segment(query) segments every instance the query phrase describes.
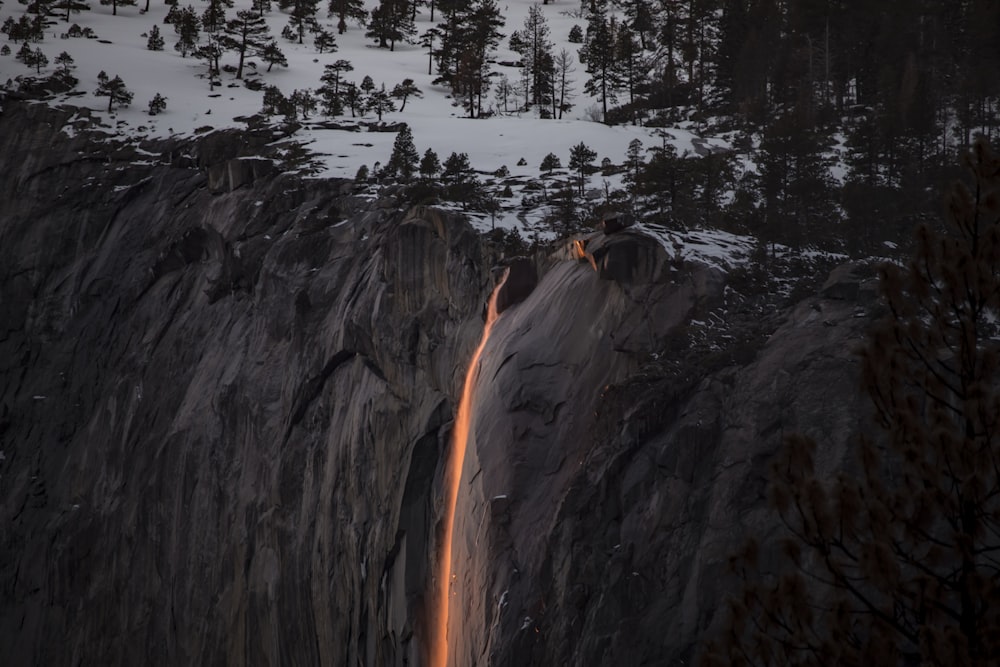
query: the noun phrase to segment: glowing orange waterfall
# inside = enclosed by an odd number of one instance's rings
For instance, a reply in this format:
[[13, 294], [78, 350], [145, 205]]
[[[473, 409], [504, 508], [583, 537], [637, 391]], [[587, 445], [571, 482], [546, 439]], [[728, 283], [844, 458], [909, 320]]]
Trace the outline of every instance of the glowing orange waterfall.
[[479, 363], [493, 325], [497, 317], [497, 296], [506, 279], [506, 273], [494, 289], [489, 300], [487, 317], [481, 338], [468, 366], [452, 434], [452, 445], [445, 472], [446, 503], [444, 516], [445, 528], [439, 562], [437, 597], [434, 622], [429, 644], [429, 667], [447, 667], [449, 653], [448, 634], [452, 557], [452, 546], [455, 512], [471, 422], [471, 405]]

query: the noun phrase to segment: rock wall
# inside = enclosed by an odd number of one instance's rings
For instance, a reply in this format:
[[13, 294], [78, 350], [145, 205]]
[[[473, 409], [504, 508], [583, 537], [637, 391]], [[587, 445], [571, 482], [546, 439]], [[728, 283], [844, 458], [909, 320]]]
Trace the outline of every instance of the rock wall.
[[[403, 213], [395, 202], [358, 199], [351, 184], [286, 176], [268, 153], [274, 131], [211, 135], [200, 140], [98, 144], [78, 112], [7, 100], [0, 122], [6, 144], [0, 163], [6, 178], [0, 211], [0, 527], [0, 652], [6, 664], [235, 664], [420, 665], [420, 640], [436, 555], [441, 475], [454, 407], [498, 256], [460, 219], [427, 208]], [[763, 504], [763, 473], [784, 432], [803, 429], [828, 446], [822, 465], [835, 468], [862, 411], [849, 347], [861, 339], [872, 297], [853, 276], [775, 318], [775, 332], [748, 354], [721, 364], [689, 359], [678, 374], [648, 376], [650, 357], [726, 300], [725, 276], [712, 268], [672, 261], [652, 239], [628, 232], [584, 238], [532, 263], [536, 276], [511, 291], [479, 368], [473, 434], [459, 501], [451, 643], [453, 665], [573, 665], [688, 664], [731, 583], [722, 575], [727, 556], [748, 533], [774, 530]]]

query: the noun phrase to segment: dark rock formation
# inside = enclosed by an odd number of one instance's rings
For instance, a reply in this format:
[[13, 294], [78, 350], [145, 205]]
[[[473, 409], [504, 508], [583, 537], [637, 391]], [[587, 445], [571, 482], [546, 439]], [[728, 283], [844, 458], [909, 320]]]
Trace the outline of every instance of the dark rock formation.
[[[422, 610], [436, 561], [441, 472], [459, 385], [482, 325], [478, 313], [489, 292], [494, 253], [463, 220], [429, 208], [400, 213], [390, 199], [375, 203], [353, 197], [350, 182], [305, 180], [289, 174], [242, 171], [258, 148], [240, 134], [210, 134], [199, 140], [129, 143], [59, 133], [76, 113], [9, 100], [0, 119], [6, 142], [0, 168], [8, 177], [0, 208], [0, 553], [0, 651], [4, 664], [245, 664], [418, 665]], [[861, 267], [841, 273], [827, 290], [776, 316], [767, 336], [736, 352], [724, 348], [670, 365], [663, 360], [686, 345], [710, 317], [731, 318], [724, 274], [713, 268], [672, 260], [655, 240], [628, 229], [610, 236], [598, 233], [553, 253], [510, 263], [513, 281], [479, 368], [472, 438], [458, 506], [453, 654], [458, 665], [686, 665], [727, 592], [726, 558], [749, 531], [764, 538], [775, 528], [762, 500], [765, 466], [785, 433], [804, 430], [826, 447], [819, 465], [834, 470], [862, 415], [851, 349], [862, 337], [872, 299]]]

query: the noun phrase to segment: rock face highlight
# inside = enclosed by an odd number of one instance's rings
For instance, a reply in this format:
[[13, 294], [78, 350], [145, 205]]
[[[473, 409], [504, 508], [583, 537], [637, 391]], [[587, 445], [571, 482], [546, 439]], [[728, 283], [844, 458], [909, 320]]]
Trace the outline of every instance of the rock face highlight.
[[499, 317], [481, 359], [454, 531], [454, 595], [448, 631], [452, 665], [688, 665], [733, 583], [724, 575], [727, 558], [749, 532], [764, 540], [776, 529], [763, 501], [764, 472], [784, 433], [804, 430], [827, 448], [818, 465], [829, 472], [841, 465], [846, 442], [864, 416], [850, 347], [861, 340], [874, 301], [862, 266], [842, 270], [818, 293], [773, 316], [765, 332], [741, 347], [694, 347], [714, 318], [729, 319], [734, 335], [745, 320], [721, 270], [669, 257], [658, 242], [632, 229], [588, 235], [528, 258], [502, 258], [460, 218], [439, 211], [359, 198], [349, 182], [307, 180], [272, 169], [260, 159], [272, 132], [212, 135], [196, 140], [128, 143], [99, 140], [81, 126], [70, 137], [60, 129], [81, 122], [79, 113], [9, 100], [0, 119], [7, 142], [0, 169], [10, 176], [0, 206], [0, 548], [0, 650], [6, 664], [226, 664], [419, 665], [429, 630], [425, 613], [441, 550], [444, 460], [465, 372], [479, 335], [494, 265], [512, 271]]

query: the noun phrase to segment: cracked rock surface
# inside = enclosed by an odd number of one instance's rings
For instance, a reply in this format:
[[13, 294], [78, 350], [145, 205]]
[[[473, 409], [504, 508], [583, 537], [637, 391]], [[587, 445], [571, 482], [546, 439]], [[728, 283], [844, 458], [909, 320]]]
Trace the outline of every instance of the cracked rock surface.
[[[480, 334], [492, 267], [502, 259], [462, 219], [431, 209], [406, 210], [357, 197], [350, 182], [305, 180], [253, 159], [276, 137], [266, 132], [218, 134], [195, 140], [128, 143], [60, 129], [81, 119], [76, 112], [9, 100], [2, 111], [4, 195], [0, 200], [0, 548], [0, 649], [4, 664], [419, 665], [425, 595], [434, 577], [444, 459], [465, 366]], [[727, 557], [751, 531], [764, 541], [776, 529], [763, 501], [764, 473], [784, 434], [803, 430], [821, 443], [820, 469], [835, 470], [864, 412], [851, 351], [870, 320], [872, 294], [859, 267], [839, 272], [823, 291], [774, 316], [766, 337], [741, 354], [686, 355], [672, 372], [649, 373], [652, 355], [665, 354], [725, 302], [726, 276], [714, 268], [669, 258], [656, 241], [628, 230], [608, 236], [597, 234], [517, 263], [519, 275], [481, 362], [456, 529], [452, 656], [456, 665], [688, 665], [731, 585], [724, 572]]]

